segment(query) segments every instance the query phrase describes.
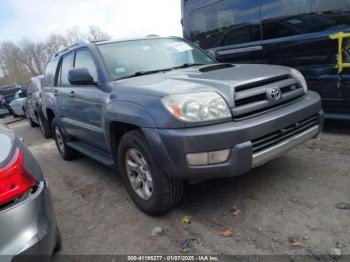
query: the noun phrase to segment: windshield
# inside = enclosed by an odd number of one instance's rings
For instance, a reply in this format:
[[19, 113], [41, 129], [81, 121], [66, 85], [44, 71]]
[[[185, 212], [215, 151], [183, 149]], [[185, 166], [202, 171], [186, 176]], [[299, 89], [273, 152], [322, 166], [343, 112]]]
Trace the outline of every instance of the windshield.
[[132, 41], [118, 42], [97, 45], [105, 62], [107, 68], [113, 80], [116, 80], [132, 76], [140, 75], [144, 72], [167, 70], [183, 66], [190, 66], [196, 64], [213, 64], [215, 61], [200, 49], [180, 39], [172, 38], [159, 38], [155, 39], [136, 40]]

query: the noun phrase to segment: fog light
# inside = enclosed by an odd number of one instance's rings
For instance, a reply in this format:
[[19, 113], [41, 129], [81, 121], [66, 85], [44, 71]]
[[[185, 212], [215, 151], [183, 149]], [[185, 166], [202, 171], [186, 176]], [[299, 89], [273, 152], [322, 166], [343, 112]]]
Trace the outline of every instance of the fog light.
[[216, 151], [200, 153], [192, 153], [186, 154], [187, 161], [189, 165], [196, 166], [204, 165], [215, 164], [226, 162], [229, 156], [230, 150], [231, 149], [226, 149], [224, 150]]

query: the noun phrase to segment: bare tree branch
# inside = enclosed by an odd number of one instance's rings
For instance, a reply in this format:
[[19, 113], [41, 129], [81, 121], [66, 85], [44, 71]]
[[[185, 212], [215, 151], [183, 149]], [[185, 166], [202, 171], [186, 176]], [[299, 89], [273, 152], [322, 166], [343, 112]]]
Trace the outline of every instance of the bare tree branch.
[[90, 26], [88, 31], [86, 32], [81, 31], [79, 27], [75, 26], [67, 30], [65, 34], [53, 34], [45, 41], [38, 42], [25, 39], [18, 43], [15, 43], [10, 41], [0, 42], [0, 86], [7, 84], [18, 83], [23, 85], [27, 84], [32, 76], [43, 74], [47, 63], [52, 56], [60, 50], [74, 43], [84, 39], [90, 41], [99, 41], [108, 40], [112, 37], [97, 26]]

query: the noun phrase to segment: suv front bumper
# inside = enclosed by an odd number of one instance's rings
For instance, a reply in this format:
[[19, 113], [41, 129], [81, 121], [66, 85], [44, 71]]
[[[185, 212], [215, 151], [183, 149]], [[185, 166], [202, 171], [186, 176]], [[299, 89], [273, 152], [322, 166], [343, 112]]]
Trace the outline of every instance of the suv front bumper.
[[[309, 91], [307, 95], [301, 99], [291, 104], [271, 111], [263, 114], [239, 121], [192, 128], [180, 129], [143, 129], [145, 136], [150, 144], [155, 158], [164, 171], [175, 178], [188, 179], [201, 179], [237, 176], [248, 172], [252, 169], [278, 157], [298, 145], [316, 136], [321, 132], [323, 125], [323, 113], [319, 95], [314, 92]], [[224, 149], [230, 149], [230, 156], [226, 162], [218, 164], [199, 166], [193, 166], [189, 165], [186, 158], [186, 154], [206, 152], [223, 150]], [[291, 132], [289, 136], [284, 139], [280, 139], [275, 143], [256, 152], [255, 143], [261, 144], [266, 140], [272, 138], [284, 130], [289, 130], [291, 127], [298, 126], [306, 121], [312, 120], [306, 127], [299, 132], [295, 131]]]

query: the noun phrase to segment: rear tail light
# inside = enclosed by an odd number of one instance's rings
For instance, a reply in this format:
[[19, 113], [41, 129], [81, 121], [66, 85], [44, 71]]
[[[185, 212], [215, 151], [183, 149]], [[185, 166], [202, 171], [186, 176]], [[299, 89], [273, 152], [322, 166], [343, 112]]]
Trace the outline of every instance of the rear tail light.
[[0, 169], [0, 206], [6, 204], [19, 197], [23, 195], [30, 190], [35, 186], [37, 182], [35, 178], [25, 169], [24, 164], [24, 157], [22, 152], [17, 148], [14, 155], [8, 164], [1, 168]]

